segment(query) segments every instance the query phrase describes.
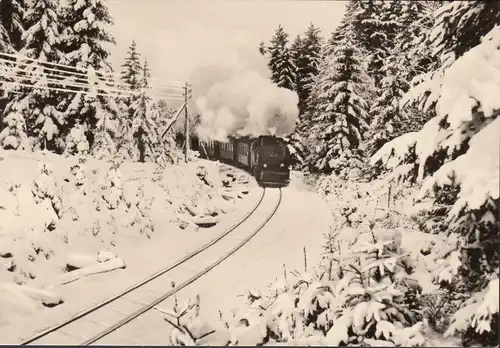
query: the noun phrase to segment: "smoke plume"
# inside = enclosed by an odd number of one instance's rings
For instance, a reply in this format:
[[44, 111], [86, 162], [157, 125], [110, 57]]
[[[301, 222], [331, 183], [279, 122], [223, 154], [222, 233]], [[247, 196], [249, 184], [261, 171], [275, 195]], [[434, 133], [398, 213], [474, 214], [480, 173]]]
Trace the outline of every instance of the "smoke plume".
[[242, 33], [237, 33], [236, 40], [216, 48], [220, 54], [214, 55], [214, 47], [206, 54], [199, 52], [200, 57], [204, 57], [211, 60], [198, 65], [196, 69], [192, 72], [189, 80], [192, 84], [194, 107], [194, 111], [200, 115], [197, 131], [200, 138], [207, 140], [214, 140], [225, 141], [228, 136], [267, 135], [286, 136], [294, 131], [298, 114], [298, 97], [295, 92], [278, 87], [269, 80], [270, 73], [266, 60], [258, 51], [258, 45], [249, 45]]

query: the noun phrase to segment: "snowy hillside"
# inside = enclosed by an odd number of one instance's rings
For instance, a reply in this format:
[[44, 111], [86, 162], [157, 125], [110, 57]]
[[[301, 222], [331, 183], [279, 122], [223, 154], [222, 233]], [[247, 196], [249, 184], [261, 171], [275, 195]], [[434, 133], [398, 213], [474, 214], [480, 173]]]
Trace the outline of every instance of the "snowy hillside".
[[[188, 242], [196, 237], [197, 221], [204, 216], [216, 221], [236, 209], [237, 195], [244, 196], [236, 187], [234, 192], [229, 184], [234, 179], [226, 176], [227, 169], [222, 169], [214, 162], [200, 161], [161, 169], [154, 164], [120, 163], [101, 161], [83, 157], [62, 157], [48, 153], [33, 153], [9, 151], [0, 151], [0, 258], [2, 265], [0, 272], [0, 303], [1, 323], [5, 324], [19, 316], [28, 315], [38, 308], [58, 305], [65, 300], [55, 291], [40, 290], [72, 282], [91, 274], [126, 268], [127, 260], [116, 254], [122, 246], [130, 248], [129, 242], [134, 239], [139, 246], [141, 241], [170, 235], [170, 243], [176, 243], [180, 249], [193, 247]], [[236, 177], [246, 182], [245, 175], [237, 173]]]

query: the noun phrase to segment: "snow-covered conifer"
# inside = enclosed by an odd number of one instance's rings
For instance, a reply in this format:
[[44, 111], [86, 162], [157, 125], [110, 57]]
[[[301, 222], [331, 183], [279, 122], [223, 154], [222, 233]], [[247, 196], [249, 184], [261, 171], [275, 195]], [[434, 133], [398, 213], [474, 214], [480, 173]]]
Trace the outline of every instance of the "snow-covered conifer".
[[0, 146], [6, 149], [10, 149], [29, 150], [31, 149], [26, 132], [26, 128], [25, 121], [23, 116], [20, 112], [12, 110], [7, 115], [3, 120], [4, 124], [2, 131], [0, 133]]
[[422, 71], [427, 71], [438, 62], [432, 57], [428, 40], [432, 26], [432, 14], [431, 10], [436, 8], [431, 3], [422, 1], [402, 1], [398, 6], [382, 7], [378, 14], [388, 15], [396, 8], [401, 15], [393, 16], [391, 20], [398, 22], [391, 27], [399, 27], [394, 44], [390, 43], [386, 47], [383, 60], [379, 62], [378, 75], [378, 87], [372, 91], [372, 101], [370, 110], [371, 124], [367, 147], [371, 155], [387, 142], [402, 134], [420, 130], [424, 123], [432, 117], [432, 112], [417, 111], [412, 108], [400, 108], [399, 103], [402, 97], [410, 89], [412, 79]]
[[150, 73], [147, 60], [145, 60], [142, 72], [140, 83], [141, 92], [138, 98], [131, 106], [134, 111], [132, 127], [131, 130], [135, 146], [134, 151], [134, 159], [140, 162], [145, 162], [147, 155], [150, 159], [154, 153], [154, 149], [158, 140], [158, 129], [157, 124], [158, 114], [153, 101], [149, 95], [150, 91], [149, 83]]
[[[420, 132], [413, 136], [414, 161], [418, 169], [417, 179], [423, 181], [421, 196], [432, 194], [436, 203], [429, 213], [431, 218], [443, 213], [443, 206], [447, 207], [444, 221], [447, 233], [457, 233], [463, 237], [460, 259], [438, 276], [438, 280], [449, 283], [456, 277], [465, 284], [461, 291], [469, 292], [473, 289], [484, 289], [486, 285], [498, 279], [500, 259], [498, 255], [499, 223], [497, 212], [500, 204], [499, 147], [491, 144], [498, 144], [500, 131], [500, 105], [496, 97], [500, 92], [498, 57], [500, 53], [500, 11], [492, 9], [492, 4], [487, 2], [447, 2], [438, 10], [432, 36], [434, 49], [443, 64], [437, 71], [424, 75], [419, 84], [410, 90], [403, 100], [403, 105], [415, 103], [425, 110], [435, 107], [437, 115], [426, 123]], [[493, 308], [488, 301], [489, 293], [482, 291], [471, 295], [474, 299], [457, 312], [448, 333], [462, 332], [464, 341], [488, 345], [493, 344], [492, 337], [498, 337], [498, 311], [490, 314], [486, 308]], [[398, 138], [385, 145], [371, 160], [375, 163], [385, 162], [399, 149], [393, 148], [400, 142]], [[498, 285], [491, 296], [498, 299]]]
[[137, 42], [133, 41], [129, 48], [125, 62], [122, 66], [121, 77], [122, 81], [128, 84], [128, 85], [131, 90], [135, 90], [139, 88], [141, 79], [141, 73], [142, 69], [140, 61], [140, 55], [137, 51], [136, 43]]
[[293, 63], [295, 67], [295, 78], [294, 82], [295, 90], [299, 97], [299, 114], [300, 112], [302, 103], [301, 96], [303, 89], [303, 76], [302, 71], [305, 63], [304, 50], [304, 43], [302, 38], [298, 34], [292, 44], [290, 48], [291, 55]]
[[[26, 7], [25, 1], [21, 0], [10, 0], [6, 1], [0, 1], [0, 52], [5, 53], [13, 53], [21, 49], [22, 45], [22, 37], [24, 30], [24, 21], [23, 19]], [[2, 85], [0, 93], [0, 131], [7, 126], [7, 122], [13, 123], [4, 119], [7, 117], [6, 110], [11, 110], [15, 99], [19, 99], [18, 95], [9, 93], [15, 91], [16, 93], [20, 90], [20, 86], [14, 86]], [[0, 71], [4, 71], [11, 74], [11, 72], [5, 63], [0, 62]], [[0, 81], [11, 81], [12, 77], [0, 77]], [[12, 118], [17, 119], [19, 115], [16, 115]], [[20, 111], [19, 105], [15, 108]], [[0, 58], [7, 59], [4, 56]]]
[[[61, 63], [89, 70], [89, 85], [96, 85], [94, 91], [107, 91], [107, 86], [99, 77], [99, 73], [111, 73], [112, 69], [108, 61], [111, 46], [115, 43], [109, 31], [109, 27], [113, 22], [108, 10], [103, 0], [69, 0], [65, 9], [63, 21], [66, 26], [63, 36], [64, 46], [64, 53]], [[65, 135], [77, 124], [85, 125], [88, 130], [88, 140], [92, 153], [94, 149], [94, 143], [99, 143], [99, 152], [110, 150], [113, 145], [116, 129], [113, 121], [119, 112], [118, 108], [114, 99], [110, 97], [75, 93], [65, 103], [70, 121], [65, 130]]]
[[[136, 43], [137, 42], [133, 41], [129, 48], [125, 62], [122, 64], [121, 79], [126, 85], [128, 90], [137, 91], [140, 87], [142, 71], [142, 68], [140, 60], [140, 55], [137, 50]], [[127, 115], [130, 122], [135, 111], [131, 107], [137, 97], [132, 95], [128, 95], [120, 98], [120, 107]]]
[[[7, 53], [11, 53], [13, 52], [13, 48], [10, 42], [10, 39], [7, 31], [2, 22], [1, 20], [0, 23], [0, 52]], [[2, 63], [0, 62], [0, 64], [4, 64]]]
[[76, 155], [87, 155], [89, 150], [89, 145], [85, 133], [85, 129], [82, 125], [78, 125], [71, 129], [70, 133], [66, 139], [66, 147], [63, 153], [67, 156]]
[[361, 167], [361, 161], [359, 148], [363, 138], [363, 134], [367, 128], [366, 120], [367, 116], [367, 105], [365, 101], [358, 93], [359, 87], [363, 82], [363, 68], [360, 51], [357, 45], [354, 29], [349, 15], [357, 4], [353, 2], [348, 5], [346, 15], [336, 33], [335, 46], [331, 48], [331, 55], [325, 58], [321, 65], [314, 93], [318, 98], [312, 120], [313, 126], [310, 133], [311, 151], [308, 161], [312, 170], [327, 173], [335, 172], [339, 173], [349, 167]]
[[0, 22], [5, 30], [8, 36], [10, 44], [14, 50], [19, 51], [22, 47], [22, 36], [25, 28], [24, 23], [24, 14], [27, 6], [25, 0], [4, 0], [0, 2]]
[[[54, 77], [37, 62], [29, 62], [24, 68], [24, 77], [23, 82], [33, 87], [22, 89], [24, 104], [30, 106], [22, 111], [26, 121], [28, 136], [33, 139], [33, 149], [48, 149], [59, 152], [64, 147], [62, 139], [58, 137], [61, 127], [65, 122], [64, 114], [57, 109], [58, 92], [48, 90], [42, 87], [50, 87], [49, 80]], [[59, 16], [58, 2], [54, 0], [41, 0], [32, 3], [27, 10], [24, 17], [26, 29], [22, 36], [23, 47], [20, 52], [23, 56], [46, 62], [57, 62], [62, 57], [59, 49], [61, 22]]]
[[384, 65], [380, 70], [384, 75], [380, 82], [380, 86], [375, 100], [371, 106], [370, 111], [370, 115], [371, 119], [367, 150], [368, 154], [372, 154], [383, 146], [384, 144], [400, 135], [410, 131], [409, 126], [410, 121], [405, 112], [399, 105], [400, 101], [403, 96], [409, 89], [410, 85], [408, 81], [404, 78], [402, 73], [406, 68], [401, 62], [396, 54], [391, 54], [385, 60]]
[[355, 32], [361, 49], [366, 60], [368, 73], [374, 80], [374, 84], [375, 88], [379, 88], [383, 73], [379, 70], [384, 66], [384, 61], [389, 55], [389, 51], [394, 47], [396, 34], [402, 29], [400, 20], [402, 11], [402, 1], [376, 1], [359, 1], [352, 15], [352, 19], [355, 24]]
[[272, 81], [280, 87], [286, 88], [290, 90], [295, 90], [295, 69], [292, 58], [292, 55], [288, 46], [288, 35], [284, 30], [281, 24], [277, 29], [273, 37], [267, 50], [270, 57], [269, 63], [268, 63], [272, 73]]
[[307, 105], [310, 93], [313, 86], [315, 76], [318, 74], [321, 55], [321, 50], [323, 41], [320, 35], [320, 29], [316, 27], [311, 23], [304, 35], [303, 42], [303, 56], [304, 62], [297, 69], [301, 77], [302, 77], [301, 82], [303, 86], [301, 92], [303, 96], [299, 95], [299, 99], [302, 98], [304, 106], [307, 110]]

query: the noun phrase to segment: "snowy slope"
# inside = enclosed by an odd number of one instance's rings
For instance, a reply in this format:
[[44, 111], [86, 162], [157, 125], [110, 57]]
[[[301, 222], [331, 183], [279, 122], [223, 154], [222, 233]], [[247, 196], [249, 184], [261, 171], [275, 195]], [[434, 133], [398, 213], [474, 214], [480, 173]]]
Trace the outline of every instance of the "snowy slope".
[[[117, 250], [129, 256], [145, 241], [162, 237], [163, 243], [176, 244], [178, 250], [186, 252], [193, 248], [193, 243], [200, 239], [194, 219], [206, 215], [215, 215], [216, 221], [236, 209], [235, 199], [222, 194], [222, 180], [227, 180], [216, 162], [200, 161], [168, 167], [162, 170], [150, 163], [142, 164], [127, 162], [122, 164], [74, 157], [66, 158], [48, 153], [34, 153], [0, 150], [0, 265], [0, 333], [3, 325], [22, 319], [47, 305], [57, 305], [63, 300], [52, 287], [79, 279], [73, 275], [80, 273], [109, 271], [126, 266], [127, 262]], [[49, 289], [44, 294], [40, 289]]]

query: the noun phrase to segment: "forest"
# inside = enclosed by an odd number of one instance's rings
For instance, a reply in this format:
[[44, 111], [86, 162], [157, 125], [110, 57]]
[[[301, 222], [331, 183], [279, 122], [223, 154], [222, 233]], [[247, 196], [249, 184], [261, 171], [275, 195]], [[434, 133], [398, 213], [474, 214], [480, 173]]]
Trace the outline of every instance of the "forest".
[[[90, 154], [98, 159], [113, 156], [144, 162], [149, 161], [174, 161], [168, 149], [172, 147], [172, 138], [160, 137], [173, 113], [162, 96], [182, 97], [182, 85], [167, 86], [169, 92], [159, 94], [151, 89], [151, 74], [146, 57], [142, 59], [135, 42], [131, 43], [127, 56], [119, 73], [114, 73], [109, 61], [111, 48], [115, 43], [112, 33], [113, 20], [104, 2], [71, 0], [64, 6], [53, 0], [34, 1], [26, 0], [5, 0], [0, 3], [0, 63], [2, 88], [0, 98], [0, 144], [4, 149], [45, 150], [59, 154]], [[16, 63], [16, 54], [25, 57]]]
[[[500, 66], [500, 3], [493, 1], [358, 1], [350, 0], [338, 29], [331, 33], [324, 33], [312, 23], [302, 34], [292, 38], [280, 24], [268, 41], [255, 48], [267, 59], [271, 79], [276, 85], [296, 92], [299, 98], [299, 117], [295, 132], [287, 138], [294, 157], [294, 169], [304, 173], [316, 183], [323, 194], [334, 191], [337, 182], [369, 184], [375, 180], [419, 189], [414, 203], [429, 197], [431, 204], [418, 220], [420, 229], [426, 233], [444, 237], [455, 243], [440, 255], [434, 281], [440, 288], [435, 299], [420, 296], [419, 286], [393, 270], [403, 257], [391, 246], [394, 240], [370, 242], [352, 255], [367, 257], [364, 269], [348, 266], [349, 260], [341, 260], [335, 286], [322, 280], [300, 279], [298, 289], [305, 283], [307, 289], [293, 298], [307, 298], [310, 303], [297, 314], [291, 310], [273, 314], [273, 324], [267, 323], [268, 335], [280, 342], [291, 340], [291, 331], [301, 330], [307, 335], [322, 334], [330, 344], [366, 344], [379, 346], [386, 341], [401, 345], [424, 345], [416, 333], [424, 318], [435, 331], [448, 336], [458, 336], [463, 345], [498, 345], [499, 208]], [[133, 161], [175, 163], [174, 134], [162, 138], [164, 129], [175, 112], [166, 102], [150, 96], [151, 74], [146, 61], [132, 42], [120, 74], [120, 79], [89, 92], [76, 79], [61, 90], [46, 87], [55, 83], [46, 77], [50, 66], [26, 61], [16, 66], [16, 53], [36, 60], [75, 68], [59, 68], [59, 78], [74, 77], [78, 67], [107, 77], [114, 73], [109, 62], [109, 47], [115, 43], [111, 33], [113, 21], [103, 1], [69, 0], [61, 7], [56, 0], [0, 0], [0, 146], [5, 149], [34, 151], [43, 150], [66, 155], [84, 154], [99, 158], [119, 156]], [[99, 94], [99, 89], [117, 88], [117, 93]], [[183, 93], [180, 85], [171, 87], [171, 95]], [[332, 238], [328, 239], [326, 248], [332, 248]], [[344, 312], [330, 310], [334, 304]]]

